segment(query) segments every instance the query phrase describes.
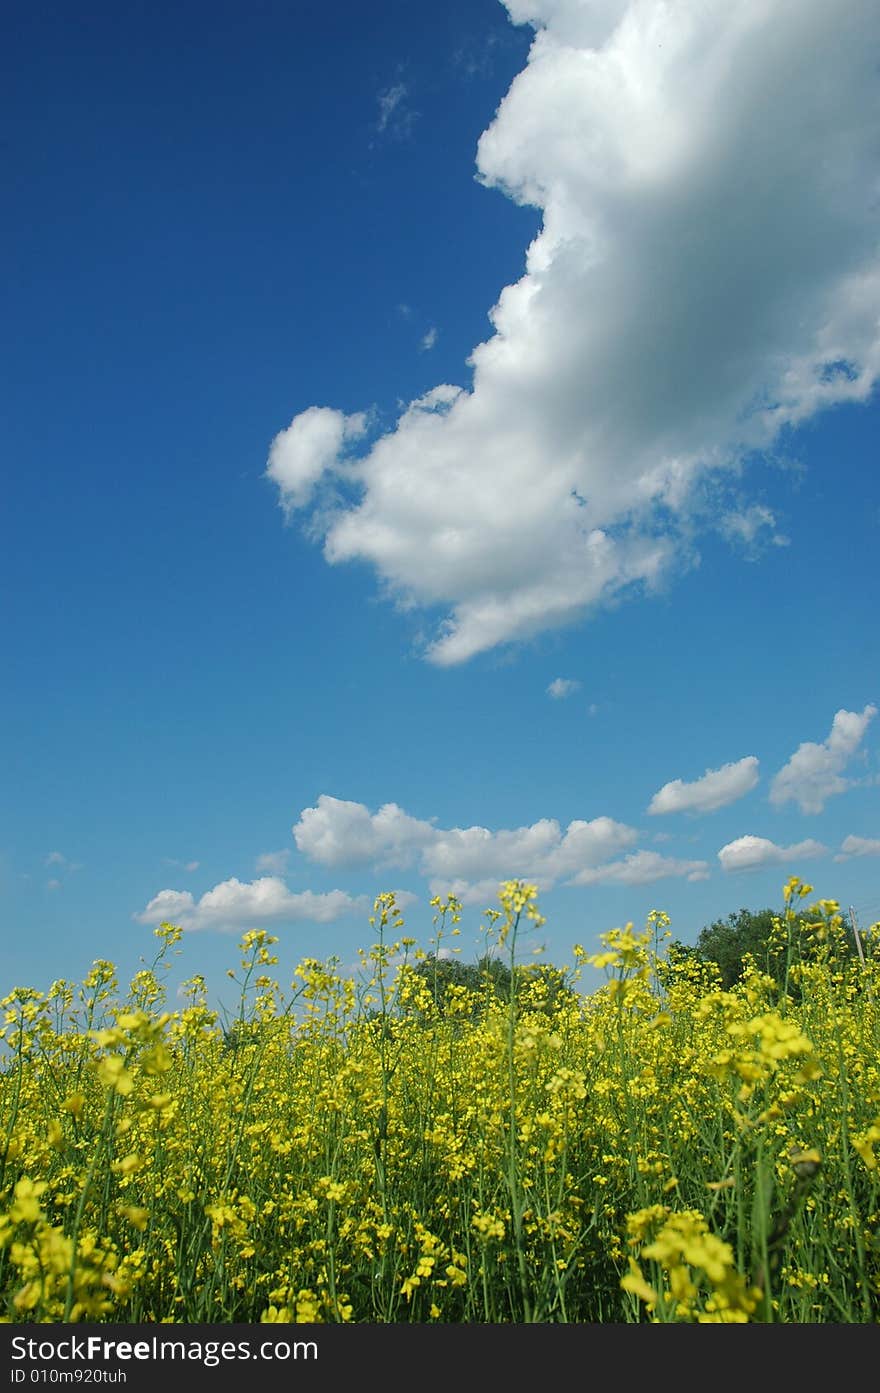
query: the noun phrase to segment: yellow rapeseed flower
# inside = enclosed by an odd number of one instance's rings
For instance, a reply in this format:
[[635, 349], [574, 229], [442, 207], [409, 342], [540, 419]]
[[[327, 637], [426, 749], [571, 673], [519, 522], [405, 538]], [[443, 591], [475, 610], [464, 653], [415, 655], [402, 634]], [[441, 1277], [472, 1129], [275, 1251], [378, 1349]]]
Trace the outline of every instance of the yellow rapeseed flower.
[[122, 1055], [109, 1055], [100, 1060], [97, 1067], [97, 1074], [102, 1084], [109, 1089], [115, 1090], [119, 1095], [126, 1096], [132, 1093], [134, 1082], [132, 1074], [125, 1066], [125, 1061]]
[[16, 1221], [25, 1222], [37, 1222], [42, 1216], [43, 1212], [39, 1203], [39, 1199], [47, 1189], [47, 1181], [32, 1181], [29, 1177], [24, 1177], [15, 1184], [14, 1191], [15, 1199], [9, 1211], [11, 1218]]

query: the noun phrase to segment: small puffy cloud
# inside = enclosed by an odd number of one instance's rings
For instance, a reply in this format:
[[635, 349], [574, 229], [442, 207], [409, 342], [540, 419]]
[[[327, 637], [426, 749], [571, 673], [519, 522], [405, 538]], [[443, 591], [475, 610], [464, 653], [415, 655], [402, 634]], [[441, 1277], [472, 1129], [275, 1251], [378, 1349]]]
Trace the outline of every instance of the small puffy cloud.
[[754, 869], [766, 865], [792, 863], [821, 856], [827, 853], [827, 848], [817, 841], [808, 839], [787, 847], [782, 847], [765, 838], [752, 835], [744, 835], [721, 848], [717, 854], [722, 867], [726, 871], [731, 872]]
[[309, 503], [316, 487], [323, 475], [339, 469], [347, 446], [364, 434], [367, 423], [367, 412], [348, 415], [330, 408], [314, 406], [296, 416], [288, 427], [277, 434], [271, 444], [265, 474], [278, 486], [281, 504], [288, 513]]
[[581, 684], [578, 680], [565, 678], [561, 677], [557, 677], [550, 683], [546, 689], [548, 695], [555, 700], [563, 699], [571, 695], [579, 689]]
[[[773, 451], [785, 434], [840, 403], [867, 403], [880, 377], [880, 271], [876, 211], [880, 94], [876, 68], [876, 0], [738, 0], [506, 0], [511, 22], [535, 27], [527, 58], [476, 145], [478, 181], [539, 214], [540, 228], [524, 252], [522, 273], [488, 307], [489, 334], [469, 354], [467, 383], [442, 385], [447, 409], [440, 412], [413, 403], [354, 459], [344, 454], [340, 415], [304, 420], [310, 438], [276, 441], [269, 469], [285, 509], [316, 506], [319, 515], [304, 520], [329, 564], [364, 563], [390, 601], [442, 617], [423, 650], [426, 660], [443, 667], [578, 621], [602, 606], [656, 592], [693, 564], [701, 528], [714, 530], [732, 478], [743, 491], [724, 526], [732, 537], [784, 541], [769, 510], [747, 493], [749, 463]], [[380, 94], [378, 127], [390, 133], [408, 112], [405, 82], [396, 81]], [[314, 484], [340, 470], [348, 487], [334, 508], [321, 510]]]
[[194, 898], [190, 892], [165, 889], [157, 893], [142, 912], [134, 916], [135, 921], [152, 925], [165, 922], [182, 925], [184, 918], [191, 918], [195, 908]]
[[366, 903], [338, 890], [320, 894], [309, 891], [293, 894], [279, 877], [270, 876], [244, 883], [235, 878], [220, 883], [196, 900], [191, 893], [168, 889], [160, 891], [141, 912], [133, 916], [137, 922], [153, 925], [168, 921], [188, 931], [212, 929], [231, 932], [282, 922], [305, 921], [327, 923], [353, 912], [363, 912]]
[[430, 351], [436, 344], [438, 337], [438, 330], [432, 326], [426, 332], [423, 336], [420, 343], [420, 351]]
[[259, 872], [264, 872], [270, 875], [281, 876], [285, 873], [291, 855], [289, 848], [276, 851], [263, 853], [256, 858], [255, 869]]
[[433, 825], [410, 816], [394, 803], [386, 803], [373, 815], [364, 804], [338, 799], [322, 793], [314, 806], [304, 810], [292, 830], [298, 849], [311, 860], [328, 867], [349, 866], [372, 863], [377, 866], [395, 865], [402, 868], [411, 865], [416, 853], [435, 836]]
[[848, 835], [841, 844], [840, 851], [834, 858], [835, 862], [843, 862], [851, 857], [868, 856], [880, 856], [880, 839], [873, 839], [852, 835]]
[[641, 885], [671, 877], [683, 877], [690, 881], [707, 880], [709, 873], [708, 864], [701, 860], [684, 860], [665, 857], [654, 851], [640, 850], [617, 861], [579, 872], [570, 883], [576, 885], [610, 884]]
[[823, 743], [803, 742], [773, 779], [769, 800], [778, 807], [793, 800], [804, 813], [820, 813], [828, 798], [844, 792], [854, 784], [853, 780], [843, 777], [842, 772], [857, 751], [870, 722], [877, 713], [875, 705], [866, 705], [861, 714], [841, 709], [835, 714], [828, 738]]
[[651, 816], [683, 811], [706, 812], [713, 811], [736, 801], [753, 789], [758, 781], [758, 759], [752, 755], [735, 762], [726, 764], [715, 770], [708, 770], [701, 778], [689, 783], [678, 779], [666, 783], [653, 797], [647, 811]]

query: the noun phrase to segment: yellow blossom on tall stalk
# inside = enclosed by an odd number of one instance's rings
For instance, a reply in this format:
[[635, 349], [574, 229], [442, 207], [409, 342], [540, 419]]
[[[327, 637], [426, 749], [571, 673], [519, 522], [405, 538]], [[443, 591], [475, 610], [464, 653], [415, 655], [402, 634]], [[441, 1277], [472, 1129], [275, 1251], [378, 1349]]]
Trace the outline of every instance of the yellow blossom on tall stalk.
[[[749, 1320], [757, 1308], [761, 1294], [758, 1288], [748, 1286], [737, 1270], [731, 1245], [710, 1232], [703, 1214], [693, 1210], [674, 1213], [661, 1204], [628, 1217], [629, 1242], [636, 1252], [630, 1255], [628, 1272], [621, 1280], [621, 1288], [644, 1301], [653, 1321], [711, 1323], [743, 1323]], [[649, 1261], [654, 1279], [653, 1284], [645, 1279], [640, 1259]]]

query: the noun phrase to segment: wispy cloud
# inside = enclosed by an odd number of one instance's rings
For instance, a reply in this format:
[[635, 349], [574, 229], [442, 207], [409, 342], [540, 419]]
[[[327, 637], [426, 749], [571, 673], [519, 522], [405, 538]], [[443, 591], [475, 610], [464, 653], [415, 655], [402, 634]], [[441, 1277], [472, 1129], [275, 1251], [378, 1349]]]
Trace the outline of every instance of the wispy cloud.
[[[53, 850], [44, 857], [44, 864], [46, 868], [56, 867], [59, 873], [63, 872], [73, 874], [83, 869], [82, 863], [71, 860], [58, 850]], [[49, 888], [56, 889], [61, 886], [62, 882], [57, 876], [48, 882]]]
[[[446, 614], [424, 648], [425, 659], [442, 667], [581, 619], [597, 606], [650, 592], [693, 564], [701, 529], [717, 527], [723, 491], [735, 477], [743, 495], [726, 529], [746, 540], [775, 529], [775, 515], [746, 495], [751, 458], [774, 448], [784, 432], [838, 403], [867, 403], [880, 376], [880, 282], [875, 197], [880, 112], [871, 0], [802, 0], [798, 2], [622, 0], [587, 7], [562, 0], [507, 0], [510, 18], [539, 30], [528, 59], [477, 144], [477, 174], [482, 183], [542, 212], [542, 227], [525, 254], [522, 277], [502, 290], [491, 312], [492, 335], [472, 349], [470, 383], [443, 383], [403, 409], [393, 428], [349, 451], [342, 412], [328, 419], [318, 450], [289, 426], [285, 470], [271, 469], [284, 509], [316, 508], [326, 562], [367, 562], [390, 600]], [[401, 80], [381, 93], [379, 123], [385, 130], [407, 109]], [[332, 487], [343, 476], [350, 502], [320, 512], [320, 487]]]
[[718, 523], [719, 530], [728, 540], [741, 546], [748, 558], [756, 558], [767, 544], [779, 547], [788, 547], [792, 540], [778, 529], [774, 513], [764, 505], [754, 504], [738, 511], [734, 510], [723, 514]]
[[397, 139], [404, 139], [410, 135], [419, 114], [408, 105], [408, 89], [405, 83], [398, 81], [380, 92], [377, 99], [379, 111], [375, 126], [376, 133], [389, 135]]
[[868, 705], [859, 713], [841, 709], [834, 716], [830, 733], [824, 743], [803, 742], [773, 779], [770, 791], [770, 802], [779, 807], [793, 800], [804, 813], [820, 813], [829, 797], [844, 793], [856, 782], [843, 776], [842, 771], [854, 756], [871, 721], [877, 713], [876, 706]]
[[291, 854], [289, 848], [276, 851], [263, 853], [257, 857], [255, 867], [257, 871], [280, 877], [285, 873]]
[[842, 862], [852, 857], [871, 856], [880, 856], [880, 839], [867, 838], [854, 835], [848, 835], [841, 844], [840, 851], [834, 858], [835, 862]]
[[438, 331], [436, 327], [432, 326], [426, 332], [423, 336], [420, 342], [420, 352], [430, 351], [435, 346], [438, 338]]
[[666, 783], [653, 797], [647, 810], [649, 814], [656, 815], [687, 811], [708, 813], [737, 801], [757, 785], [759, 761], [752, 755], [735, 762], [726, 764], [717, 770], [709, 770], [700, 778], [689, 783], [678, 779]]
[[494, 61], [494, 51], [499, 45], [499, 36], [493, 32], [475, 37], [468, 37], [463, 40], [453, 55], [453, 67], [466, 79], [472, 79], [476, 77], [484, 77], [492, 72]]
[[568, 697], [580, 689], [581, 683], [576, 679], [557, 677], [547, 686], [546, 691], [549, 696], [555, 700], [560, 700]]

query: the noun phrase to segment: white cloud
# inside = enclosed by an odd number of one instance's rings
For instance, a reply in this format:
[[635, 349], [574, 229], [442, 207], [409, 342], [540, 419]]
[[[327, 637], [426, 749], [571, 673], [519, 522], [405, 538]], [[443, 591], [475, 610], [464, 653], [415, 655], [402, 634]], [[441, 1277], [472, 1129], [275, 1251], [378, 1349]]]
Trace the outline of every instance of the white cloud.
[[169, 889], [165, 889], [157, 893], [141, 913], [133, 916], [139, 922], [153, 924], [164, 922], [182, 924], [184, 917], [191, 918], [196, 907], [192, 893]]
[[288, 513], [309, 503], [318, 480], [331, 463], [338, 466], [344, 450], [366, 430], [367, 416], [364, 412], [346, 416], [341, 412], [325, 407], [311, 407], [295, 417], [290, 426], [275, 436], [270, 448], [266, 475], [277, 484], [283, 506]]
[[563, 699], [571, 695], [576, 691], [580, 689], [581, 684], [578, 680], [558, 677], [550, 683], [546, 689], [548, 695], [555, 700]]
[[715, 770], [708, 770], [701, 778], [689, 783], [676, 779], [665, 784], [653, 797], [647, 811], [651, 816], [684, 811], [709, 812], [726, 806], [742, 797], [754, 788], [758, 781], [758, 759], [752, 755], [735, 762], [726, 764]]
[[769, 541], [773, 546], [782, 547], [790, 546], [790, 538], [777, 530], [775, 514], [764, 505], [754, 504], [738, 511], [734, 510], [723, 514], [719, 520], [719, 530], [728, 540], [740, 544], [749, 556], [758, 555], [762, 542]]
[[431, 894], [455, 893], [461, 898], [477, 894], [482, 898], [491, 886], [493, 899], [499, 881], [514, 878], [532, 879], [545, 889], [609, 858], [635, 842], [637, 831], [606, 816], [589, 821], [573, 820], [564, 831], [555, 819], [540, 819], [530, 826], [493, 831], [481, 826], [442, 829], [429, 822], [411, 817], [395, 803], [386, 804], [373, 815], [365, 805], [321, 795], [316, 806], [304, 810], [292, 830], [299, 850], [324, 866], [347, 867], [359, 865], [406, 867], [415, 863], [420, 873], [430, 878]]
[[804, 813], [821, 813], [827, 798], [845, 792], [855, 781], [843, 777], [841, 772], [856, 752], [870, 722], [877, 713], [876, 706], [867, 705], [861, 713], [840, 710], [835, 714], [828, 738], [823, 743], [803, 742], [775, 777], [770, 789], [770, 800], [777, 807], [794, 800]]
[[271, 875], [280, 876], [285, 873], [291, 853], [289, 849], [274, 851], [261, 854], [256, 858], [255, 869], [259, 872], [265, 872]]
[[[426, 650], [428, 660], [443, 666], [582, 618], [596, 604], [654, 589], [693, 560], [690, 530], [695, 521], [715, 526], [703, 491], [776, 442], [780, 433], [838, 402], [866, 402], [880, 374], [880, 268], [876, 230], [876, 153], [880, 120], [875, 0], [677, 0], [509, 0], [511, 20], [536, 26], [529, 56], [477, 144], [477, 171], [481, 182], [541, 211], [542, 226], [527, 252], [522, 278], [503, 289], [490, 313], [491, 335], [472, 350], [470, 386], [442, 385], [443, 409], [415, 402], [355, 460], [334, 449], [344, 418], [293, 418], [322, 428], [314, 445], [291, 436], [269, 458], [283, 505], [301, 506], [341, 473], [354, 492], [314, 524], [328, 562], [361, 561], [373, 566], [386, 594], [409, 606], [440, 607], [446, 616]], [[397, 83], [383, 95], [389, 121], [405, 96]], [[743, 500], [741, 528], [756, 528], [762, 519]]]
[[607, 817], [598, 817], [591, 821], [573, 820], [564, 832], [555, 819], [542, 819], [527, 827], [492, 832], [483, 827], [455, 828], [440, 832], [423, 854], [423, 866], [434, 877], [485, 878], [494, 874], [498, 879], [521, 878], [536, 880], [547, 890], [560, 879], [568, 879], [583, 867], [592, 865], [635, 841], [637, 835], [634, 830]]
[[655, 851], [641, 850], [627, 856], [621, 860], [579, 872], [570, 883], [577, 885], [608, 884], [613, 883], [631, 885], [648, 884], [664, 878], [675, 877], [686, 877], [688, 881], [706, 880], [709, 874], [707, 862], [700, 860], [682, 860], [664, 857]]
[[864, 856], [880, 856], [880, 839], [871, 839], [853, 835], [848, 835], [841, 844], [840, 852], [834, 858], [835, 862], [843, 862], [851, 857]]
[[464, 907], [497, 908], [501, 878], [488, 877], [482, 880], [474, 882], [462, 879], [440, 879], [429, 882], [429, 892], [431, 897], [438, 895], [444, 898], [448, 895], [453, 895]]
[[419, 113], [411, 109], [407, 104], [408, 88], [403, 82], [398, 81], [379, 93], [378, 98], [379, 113], [375, 128], [378, 133], [386, 133], [400, 139], [407, 137], [411, 132]]
[[768, 839], [751, 835], [744, 835], [721, 848], [717, 855], [723, 869], [730, 872], [752, 869], [771, 864], [795, 863], [801, 860], [814, 858], [826, 854], [827, 848], [817, 841], [810, 839], [785, 847], [778, 846]]
[[438, 330], [432, 326], [423, 336], [420, 345], [420, 351], [430, 351], [436, 344], [438, 337]]
[[310, 859], [328, 867], [349, 866], [371, 863], [378, 866], [391, 865], [403, 868], [411, 864], [416, 854], [436, 834], [431, 824], [411, 817], [394, 803], [385, 804], [373, 815], [364, 804], [337, 799], [322, 793], [314, 807], [305, 809], [292, 830], [298, 849]]
[[58, 850], [53, 850], [45, 856], [44, 863], [45, 867], [56, 867], [58, 874], [47, 882], [48, 889], [54, 890], [62, 887], [63, 881], [59, 878], [62, 872], [70, 874], [74, 874], [84, 868], [82, 863], [72, 861]]
[[394, 112], [400, 105], [406, 94], [405, 84], [397, 83], [379, 94], [378, 98], [380, 113], [377, 124], [380, 131], [385, 129], [392, 117]]
[[365, 902], [338, 890], [323, 894], [306, 891], [293, 894], [279, 877], [269, 876], [248, 883], [232, 878], [215, 886], [196, 901], [191, 893], [168, 889], [160, 891], [139, 914], [133, 916], [137, 922], [154, 925], [167, 921], [189, 931], [209, 929], [228, 931], [263, 927], [272, 923], [306, 920], [321, 923], [331, 922], [349, 913], [365, 911]]

